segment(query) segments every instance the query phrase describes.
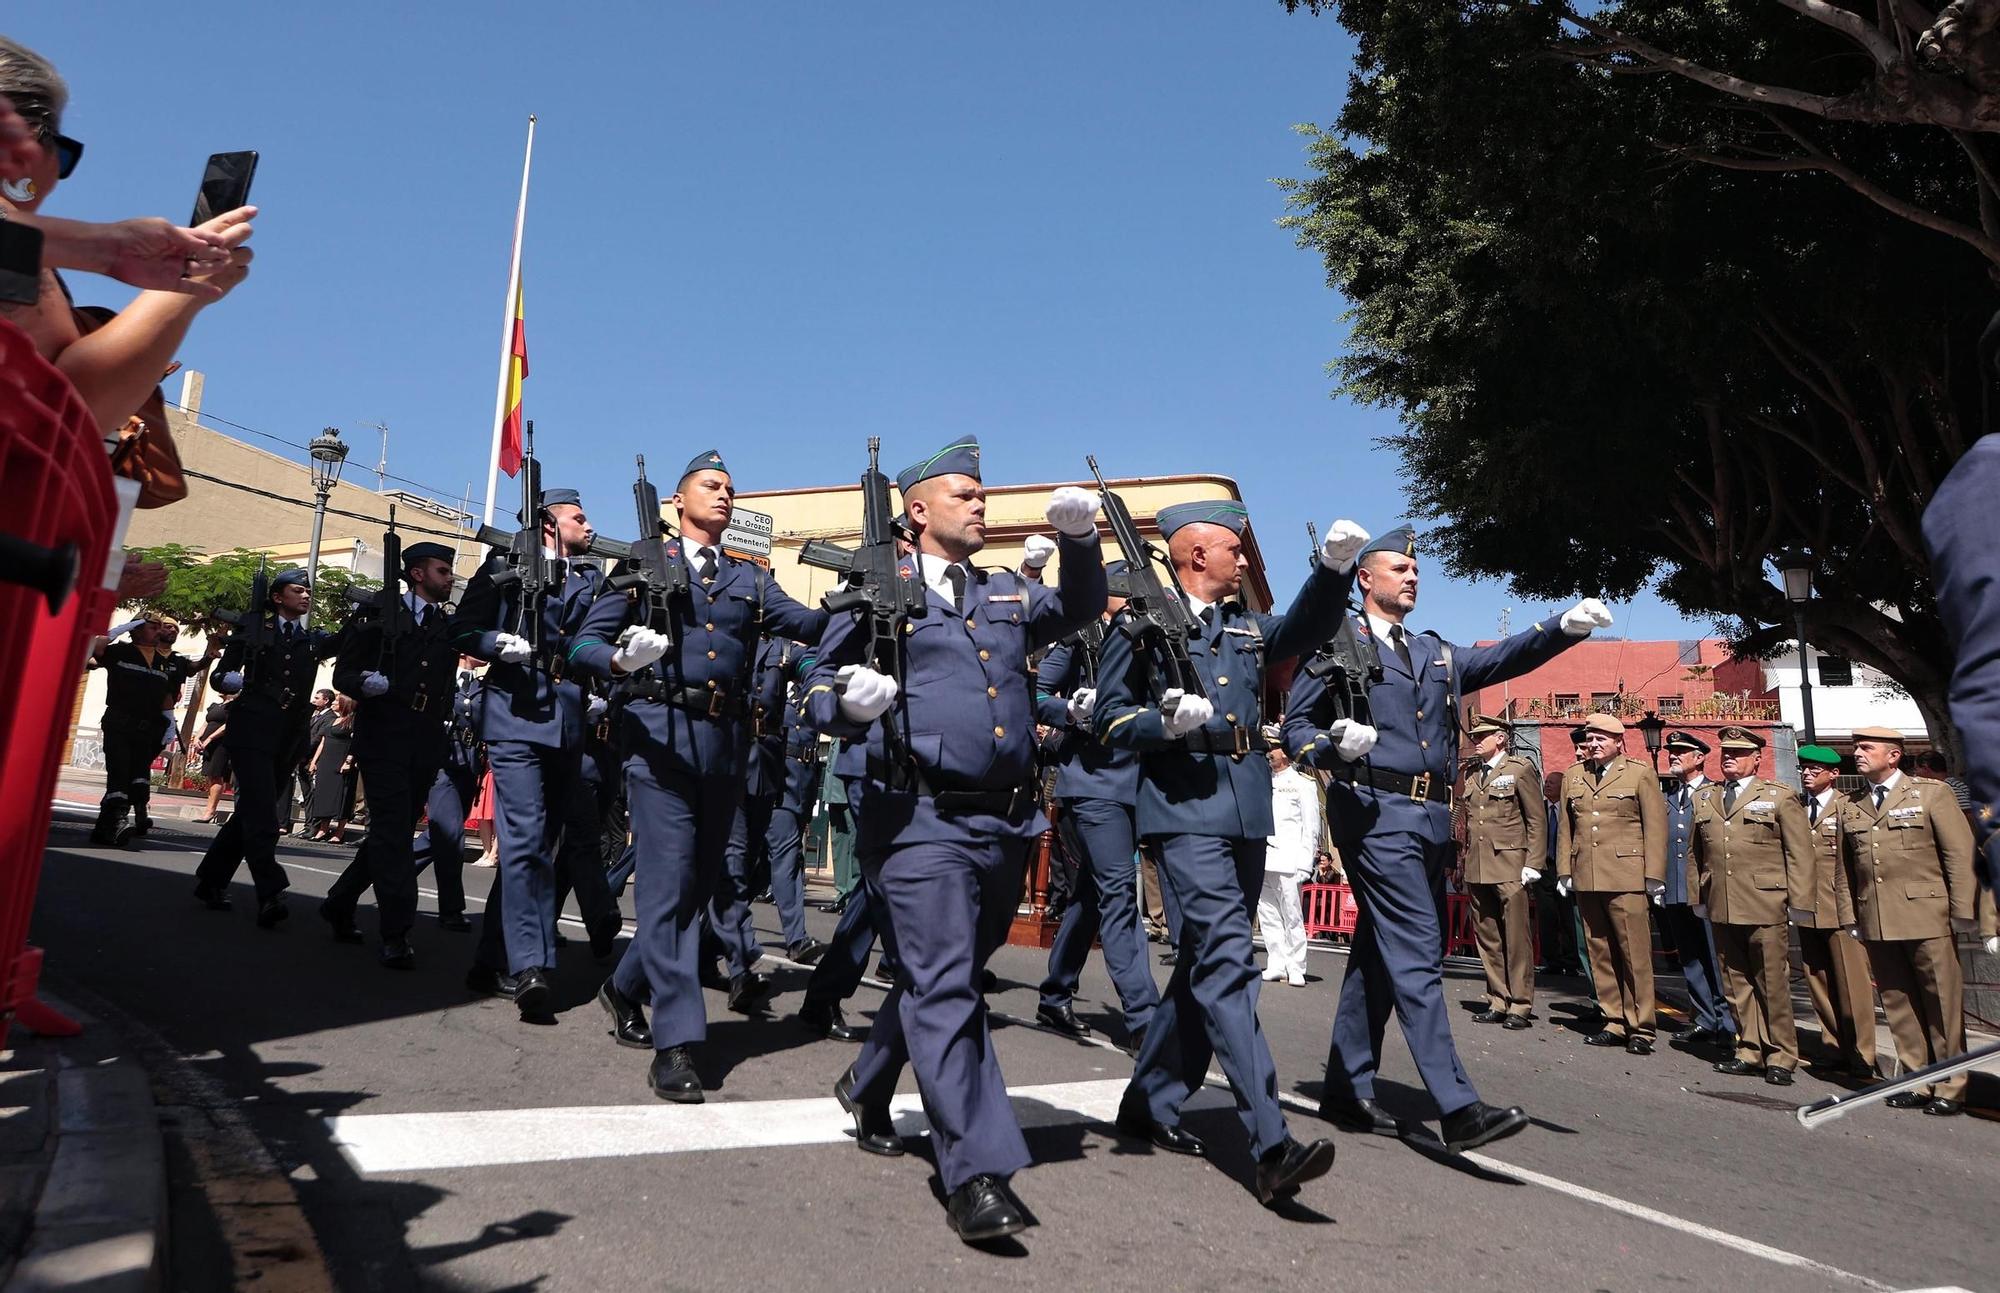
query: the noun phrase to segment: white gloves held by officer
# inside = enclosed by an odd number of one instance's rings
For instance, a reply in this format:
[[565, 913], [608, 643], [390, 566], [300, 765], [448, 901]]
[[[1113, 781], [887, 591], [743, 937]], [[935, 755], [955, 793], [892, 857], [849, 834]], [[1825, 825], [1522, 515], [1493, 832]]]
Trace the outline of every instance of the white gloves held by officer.
[[1561, 616], [1560, 629], [1569, 636], [1580, 638], [1589, 636], [1594, 629], [1609, 627], [1612, 623], [1611, 613], [1602, 601], [1596, 598], [1586, 598]]
[[510, 664], [520, 664], [529, 660], [533, 653], [532, 645], [526, 640], [516, 635], [508, 633], [497, 633], [495, 637], [495, 656], [499, 661]]
[[1056, 542], [1044, 535], [1036, 534], [1027, 537], [1024, 543], [1023, 565], [1033, 569], [1040, 569], [1047, 564], [1057, 549]]
[[1326, 569], [1343, 574], [1352, 569], [1361, 551], [1371, 539], [1370, 534], [1351, 520], [1339, 519], [1330, 524], [1320, 547], [1319, 560]]
[[618, 648], [614, 653], [611, 662], [614, 670], [621, 673], [631, 673], [650, 665], [660, 659], [671, 645], [671, 640], [666, 634], [646, 627], [634, 625], [629, 627], [620, 635]]
[[361, 693], [363, 697], [372, 698], [386, 694], [390, 686], [388, 678], [379, 672], [370, 670], [364, 673], [361, 680]]
[[1533, 868], [1524, 866], [1521, 871], [1521, 884], [1526, 885], [1531, 885], [1539, 881], [1542, 877], [1542, 872]]
[[1645, 881], [1646, 892], [1652, 904], [1657, 907], [1663, 907], [1665, 903], [1665, 884], [1663, 880], [1648, 878]]
[[889, 709], [898, 695], [898, 684], [894, 678], [864, 666], [848, 664], [838, 671], [837, 680], [840, 690], [839, 708], [843, 717], [855, 722], [871, 722]]
[[1563, 876], [1556, 881], [1556, 888], [1559, 895], [1566, 898], [1572, 895], [1574, 888], [1574, 882], [1572, 877]]
[[1065, 535], [1074, 538], [1086, 538], [1095, 533], [1100, 500], [1096, 493], [1074, 486], [1062, 486], [1053, 491], [1045, 511], [1047, 523]]
[[1328, 730], [1328, 735], [1334, 742], [1336, 751], [1340, 758], [1351, 762], [1364, 757], [1375, 747], [1379, 739], [1378, 728], [1348, 719], [1339, 719]]
[[1187, 695], [1182, 689], [1172, 688], [1163, 693], [1161, 705], [1163, 725], [1167, 738], [1178, 739], [1203, 726], [1214, 714], [1213, 703], [1203, 697]]
[[1067, 705], [1068, 716], [1071, 724], [1078, 727], [1086, 725], [1094, 712], [1096, 700], [1096, 691], [1092, 688], [1079, 688], [1068, 698]]

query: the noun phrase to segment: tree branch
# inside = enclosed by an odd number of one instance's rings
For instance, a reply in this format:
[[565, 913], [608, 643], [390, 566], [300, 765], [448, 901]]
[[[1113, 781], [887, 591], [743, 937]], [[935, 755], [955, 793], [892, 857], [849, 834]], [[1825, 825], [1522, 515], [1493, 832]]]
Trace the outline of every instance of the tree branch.
[[1901, 53], [1894, 42], [1879, 29], [1856, 13], [1821, 0], [1777, 0], [1778, 3], [1819, 23], [1840, 32], [1869, 53], [1879, 69], [1887, 70], [1899, 61]]

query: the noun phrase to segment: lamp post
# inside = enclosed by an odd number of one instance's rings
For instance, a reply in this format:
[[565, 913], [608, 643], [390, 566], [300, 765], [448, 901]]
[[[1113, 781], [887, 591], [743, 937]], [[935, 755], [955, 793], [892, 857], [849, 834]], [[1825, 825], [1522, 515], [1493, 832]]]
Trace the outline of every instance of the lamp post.
[[316, 496], [313, 525], [307, 561], [308, 581], [316, 581], [316, 576], [325, 515], [330, 495], [338, 480], [348, 452], [348, 446], [341, 438], [337, 428], [328, 427], [309, 443], [309, 452], [311, 477]]
[[1658, 760], [1663, 741], [1663, 735], [1667, 724], [1653, 710], [1647, 710], [1643, 718], [1635, 724], [1639, 729], [1654, 770], [1658, 772]]
[[1786, 597], [1792, 606], [1798, 643], [1804, 740], [1806, 744], [1817, 744], [1810, 675], [1810, 663], [1803, 621], [1803, 611], [1812, 594], [1812, 565], [1809, 556], [1802, 552], [1794, 552], [1784, 556], [1778, 563]]

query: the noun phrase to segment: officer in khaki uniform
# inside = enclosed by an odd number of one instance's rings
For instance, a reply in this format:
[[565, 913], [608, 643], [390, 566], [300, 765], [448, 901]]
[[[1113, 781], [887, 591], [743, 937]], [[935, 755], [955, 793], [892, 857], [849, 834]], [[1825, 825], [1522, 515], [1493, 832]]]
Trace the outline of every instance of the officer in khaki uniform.
[[1755, 775], [1766, 740], [1749, 729], [1732, 725], [1719, 730], [1724, 780], [1701, 787], [1695, 794], [1690, 851], [1698, 902], [1694, 912], [1710, 921], [1727, 994], [1740, 1027], [1734, 1057], [1713, 1064], [1715, 1071], [1737, 1075], [1761, 1073], [1771, 1085], [1790, 1085], [1799, 1060], [1796, 1027], [1791, 1003], [1788, 918], [1810, 921], [1813, 900], [1813, 842], [1806, 815], [1793, 790]]
[[[1854, 926], [1865, 947], [1902, 1066], [1912, 1070], [1964, 1052], [1963, 981], [1953, 935], [1955, 927], [1970, 928], [1975, 912], [1972, 831], [1949, 788], [1941, 782], [1915, 779], [1901, 772], [1902, 736], [1891, 728], [1856, 728], [1853, 758], [1868, 783], [1841, 803], [1839, 822], [1850, 909], [1841, 911], [1842, 922]], [[1967, 1078], [1962, 1073], [1922, 1091], [1902, 1092], [1887, 1099], [1892, 1108], [1922, 1108], [1927, 1115], [1958, 1115]]]
[[1566, 775], [1557, 817], [1558, 837], [1556, 861], [1559, 892], [1575, 895], [1583, 919], [1593, 982], [1604, 1017], [1605, 1028], [1585, 1039], [1591, 1046], [1622, 1046], [1637, 1056], [1652, 1053], [1656, 1026], [1648, 898], [1665, 894], [1667, 812], [1659, 781], [1652, 769], [1623, 755], [1624, 725], [1612, 714], [1596, 713], [1585, 720], [1584, 760]]
[[1836, 1055], [1828, 1067], [1855, 1077], [1874, 1080], [1876, 1073], [1874, 989], [1865, 950], [1842, 927], [1842, 912], [1851, 912], [1851, 898], [1840, 856], [1840, 806], [1844, 801], [1834, 789], [1840, 763], [1839, 753], [1824, 745], [1805, 745], [1798, 750], [1804, 793], [1803, 803], [1815, 844], [1812, 919], [1799, 922], [1797, 931], [1809, 991], [1821, 1024], [1823, 1044]]
[[1466, 849], [1462, 860], [1463, 880], [1471, 903], [1477, 944], [1488, 984], [1488, 1009], [1474, 1016], [1475, 1022], [1496, 1023], [1515, 1030], [1531, 1027], [1534, 955], [1530, 928], [1532, 903], [1527, 887], [1540, 879], [1546, 848], [1547, 826], [1540, 771], [1530, 759], [1507, 752], [1512, 726], [1497, 718], [1476, 718], [1470, 729], [1479, 763], [1467, 776], [1465, 788]]

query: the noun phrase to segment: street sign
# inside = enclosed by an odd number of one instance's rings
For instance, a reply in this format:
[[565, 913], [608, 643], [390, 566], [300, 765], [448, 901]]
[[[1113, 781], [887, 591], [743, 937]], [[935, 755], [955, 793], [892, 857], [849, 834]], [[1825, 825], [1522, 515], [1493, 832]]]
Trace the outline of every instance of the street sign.
[[772, 548], [773, 519], [771, 515], [739, 508], [733, 510], [730, 524], [721, 536], [721, 546], [726, 550], [747, 556], [768, 557]]

